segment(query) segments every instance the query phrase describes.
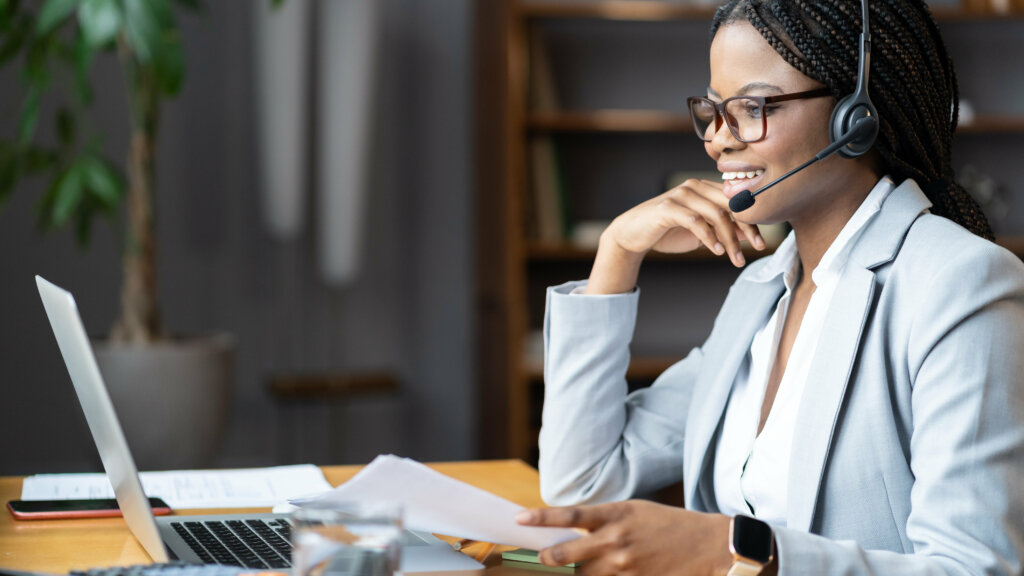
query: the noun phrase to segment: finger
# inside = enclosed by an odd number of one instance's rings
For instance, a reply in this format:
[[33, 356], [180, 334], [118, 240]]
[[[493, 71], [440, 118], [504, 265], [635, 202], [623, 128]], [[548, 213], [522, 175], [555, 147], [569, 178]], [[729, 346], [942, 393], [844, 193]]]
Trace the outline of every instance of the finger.
[[734, 221], [738, 237], [741, 241], [745, 240], [749, 242], [751, 246], [758, 250], [763, 250], [768, 246], [761, 235], [759, 227], [755, 224], [746, 223], [735, 219], [734, 216]]
[[549, 547], [542, 550], [538, 553], [538, 561], [547, 566], [563, 566], [574, 563], [582, 563], [600, 556], [601, 549], [589, 537], [584, 537]]
[[761, 235], [759, 228], [755, 225], [737, 221], [737, 225], [747, 239], [756, 250], [763, 250], [767, 247], [766, 243]]
[[515, 520], [520, 524], [528, 525], [562, 527], [574, 527], [592, 530], [604, 524], [607, 520], [607, 505], [597, 505], [595, 506], [582, 506], [556, 507], [532, 509], [522, 511], [516, 515]]
[[760, 232], [756, 225], [752, 225], [736, 222], [736, 232], [737, 238], [740, 242], [747, 241], [754, 248], [760, 251], [766, 248], [767, 246], [760, 234]]
[[[729, 211], [694, 188], [679, 188], [676, 193], [687, 207], [693, 210], [713, 227], [716, 236], [724, 246], [733, 264], [738, 267], [745, 265], [745, 261], [740, 243], [737, 237], [737, 224], [732, 218]], [[704, 186], [705, 192], [709, 188]]]
[[613, 523], [587, 537], [557, 545], [541, 551], [538, 557], [543, 564], [550, 566], [563, 566], [578, 562], [583, 568], [579, 571], [583, 574], [603, 574], [618, 575], [629, 572], [634, 566], [635, 557], [622, 547], [627, 539], [621, 527]]
[[[724, 209], [728, 209], [730, 214], [729, 201], [722, 193], [722, 183], [720, 182], [701, 180], [695, 180], [692, 185], [694, 189], [698, 191], [713, 202]], [[747, 223], [737, 220], [733, 217], [736, 225], [742, 232], [741, 238], [746, 239], [756, 250], [764, 250], [768, 246], [763, 238], [757, 225]]]
[[662, 224], [665, 228], [680, 227], [689, 231], [703, 244], [714, 253], [720, 255], [724, 254], [726, 249], [719, 239], [713, 226], [697, 212], [681, 205], [672, 198], [663, 198], [657, 205], [660, 215], [665, 219]]

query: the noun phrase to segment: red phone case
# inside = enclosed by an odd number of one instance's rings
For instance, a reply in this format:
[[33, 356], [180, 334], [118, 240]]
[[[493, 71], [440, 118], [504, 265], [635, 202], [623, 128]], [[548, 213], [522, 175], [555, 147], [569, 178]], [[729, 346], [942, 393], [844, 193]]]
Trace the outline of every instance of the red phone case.
[[[122, 517], [121, 509], [107, 509], [64, 511], [47, 511], [31, 512], [17, 511], [12, 507], [9, 501], [7, 507], [9, 511], [16, 520], [40, 520], [63, 519], [99, 518], [118, 517]], [[172, 510], [168, 507], [153, 507], [152, 510], [154, 515], [158, 516], [169, 515]]]

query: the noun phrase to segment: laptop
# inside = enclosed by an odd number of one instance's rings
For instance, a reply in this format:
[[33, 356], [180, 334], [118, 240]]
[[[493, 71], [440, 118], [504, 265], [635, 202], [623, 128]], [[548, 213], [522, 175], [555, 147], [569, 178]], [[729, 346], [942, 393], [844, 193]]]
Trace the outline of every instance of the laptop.
[[[260, 513], [187, 516], [154, 516], [142, 487], [134, 461], [108, 393], [72, 294], [37, 275], [37, 285], [48, 317], [102, 461], [128, 528], [154, 562], [180, 561], [207, 564], [233, 565], [261, 569], [281, 569], [291, 566], [290, 525], [287, 514]], [[482, 565], [429, 533], [406, 529], [402, 539], [403, 550], [400, 571], [405, 572], [482, 569]]]

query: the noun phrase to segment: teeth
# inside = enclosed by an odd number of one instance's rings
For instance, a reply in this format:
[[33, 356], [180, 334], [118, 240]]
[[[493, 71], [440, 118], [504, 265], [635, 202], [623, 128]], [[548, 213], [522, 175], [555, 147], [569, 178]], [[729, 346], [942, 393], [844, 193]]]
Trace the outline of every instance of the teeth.
[[722, 172], [722, 180], [727, 181], [741, 179], [747, 179], [762, 175], [764, 171], [761, 168], [755, 171], [737, 172]]

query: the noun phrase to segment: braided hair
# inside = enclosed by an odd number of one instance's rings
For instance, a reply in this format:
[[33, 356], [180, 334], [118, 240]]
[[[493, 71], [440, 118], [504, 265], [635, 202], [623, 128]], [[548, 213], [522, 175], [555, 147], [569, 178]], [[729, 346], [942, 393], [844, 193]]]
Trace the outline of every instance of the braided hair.
[[[951, 143], [958, 120], [958, 87], [953, 65], [935, 22], [924, 0], [869, 0], [873, 49], [869, 93], [879, 113], [880, 129], [874, 148], [880, 154], [885, 171], [898, 181], [911, 177], [921, 185], [932, 204], [932, 213], [948, 218], [981, 237], [993, 239], [993, 232], [978, 203], [955, 180], [951, 160]], [[838, 101], [855, 90], [859, 64], [859, 36], [862, 27], [860, 3], [849, 0], [730, 0], [716, 11], [711, 28], [712, 39], [721, 26], [744, 20], [753, 25], [778, 54], [800, 72], [826, 85]]]

